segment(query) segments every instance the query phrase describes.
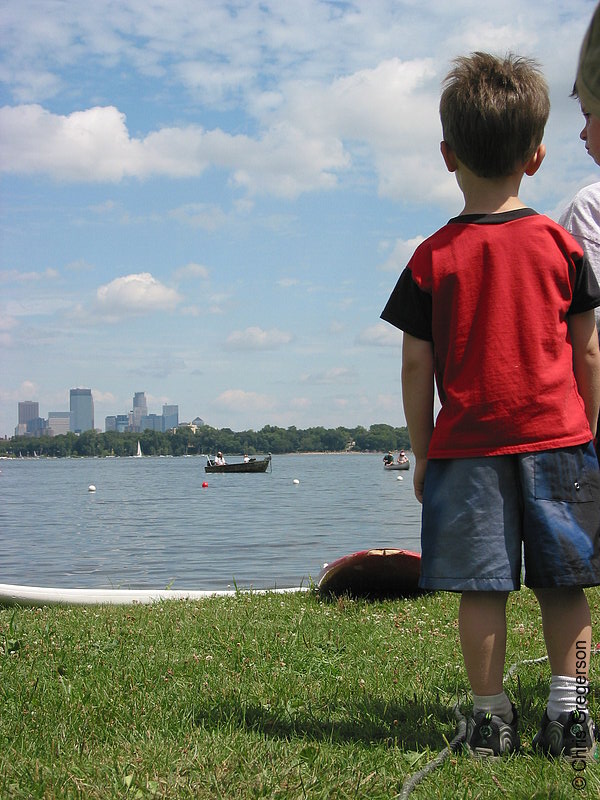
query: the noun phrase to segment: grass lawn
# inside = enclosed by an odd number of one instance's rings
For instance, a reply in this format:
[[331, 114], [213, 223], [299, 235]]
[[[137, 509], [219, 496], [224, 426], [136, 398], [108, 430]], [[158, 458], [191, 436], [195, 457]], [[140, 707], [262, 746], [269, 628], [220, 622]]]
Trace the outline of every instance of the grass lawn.
[[[21, 609], [0, 608], [0, 798], [168, 798], [301, 800], [396, 798], [405, 780], [435, 757], [455, 734], [454, 703], [467, 689], [456, 624], [458, 596], [442, 593], [409, 600], [373, 602], [347, 600], [326, 601], [311, 592], [288, 595], [242, 595], [191, 602], [166, 602], [149, 606]], [[454, 754], [413, 789], [411, 800], [442, 798], [586, 799], [600, 797], [600, 763], [587, 766], [584, 789], [573, 788], [574, 771], [569, 763], [532, 754], [530, 744], [545, 706], [550, 675], [547, 663], [521, 665], [505, 685], [519, 708], [524, 749], [520, 755], [492, 761], [478, 761]], [[523, 589], [508, 601], [508, 664], [545, 655], [539, 613], [532, 592]], [[591, 709], [600, 718], [598, 686], [600, 655], [591, 667]], [[600, 589], [587, 590], [594, 621], [600, 620]]]

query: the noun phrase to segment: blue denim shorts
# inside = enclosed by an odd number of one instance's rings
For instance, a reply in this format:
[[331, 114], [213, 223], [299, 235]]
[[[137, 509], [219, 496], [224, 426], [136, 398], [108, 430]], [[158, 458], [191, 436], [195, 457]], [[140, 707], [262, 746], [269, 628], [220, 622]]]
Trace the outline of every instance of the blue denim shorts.
[[600, 468], [593, 444], [580, 446], [526, 454], [443, 460], [432, 459], [428, 462], [425, 481], [422, 517], [422, 554], [420, 586], [425, 589], [455, 591], [509, 591], [519, 589], [523, 554], [525, 570], [524, 583], [532, 588], [600, 586]]

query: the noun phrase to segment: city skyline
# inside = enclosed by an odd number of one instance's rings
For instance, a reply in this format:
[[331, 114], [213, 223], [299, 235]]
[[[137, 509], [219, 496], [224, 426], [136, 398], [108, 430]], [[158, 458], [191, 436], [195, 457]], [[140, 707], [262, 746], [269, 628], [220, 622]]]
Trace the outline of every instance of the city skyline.
[[556, 219], [580, 186], [598, 180], [598, 170], [578, 138], [583, 122], [577, 102], [570, 97], [580, 45], [595, 4], [587, 0], [506, 0], [502, 3], [384, 0], [278, 2], [254, 0], [194, 4], [181, 0], [40, 3], [36, 0], [6, 0], [0, 6], [0, 172], [3, 202], [0, 235], [0, 435], [13, 435], [18, 400], [35, 397], [44, 409], [68, 409], [66, 386], [91, 387], [97, 420], [130, 406], [132, 386], [145, 386], [149, 409], [177, 402], [182, 420], [202, 414], [215, 428], [259, 429], [268, 423], [282, 427], [404, 425], [400, 376], [402, 335], [378, 317], [415, 246], [462, 209], [462, 196], [440, 155], [439, 93], [454, 57], [474, 50], [511, 51], [538, 60], [549, 84], [552, 109], [544, 138], [548, 153], [538, 174], [523, 181], [522, 201]]
[[[18, 422], [14, 432], [14, 436], [25, 435], [39, 436], [48, 433], [52, 436], [68, 432], [80, 433], [89, 430], [101, 430], [94, 422], [93, 390], [86, 388], [73, 388], [69, 390], [70, 411], [49, 410], [47, 418], [41, 417], [39, 400], [19, 400], [17, 411]], [[104, 431], [115, 430], [140, 432], [146, 429], [165, 431], [179, 426], [179, 408], [177, 404], [162, 404], [162, 414], [149, 413], [145, 392], [136, 391], [133, 395], [132, 408], [128, 411], [104, 416]], [[59, 431], [50, 423], [57, 420]]]

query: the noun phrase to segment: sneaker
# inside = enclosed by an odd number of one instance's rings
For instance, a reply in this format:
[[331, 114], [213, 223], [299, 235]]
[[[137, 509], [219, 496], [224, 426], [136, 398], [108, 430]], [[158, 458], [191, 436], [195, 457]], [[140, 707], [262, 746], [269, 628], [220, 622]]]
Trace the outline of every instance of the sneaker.
[[465, 745], [470, 755], [478, 757], [495, 757], [507, 754], [520, 749], [520, 739], [517, 731], [518, 721], [517, 711], [513, 705], [513, 719], [511, 723], [507, 723], [499, 716], [487, 712], [481, 711], [470, 717], [467, 723]]
[[564, 755], [566, 758], [591, 760], [598, 757], [599, 753], [597, 745], [599, 738], [599, 731], [588, 712], [576, 710], [560, 714], [558, 720], [550, 721], [545, 711], [540, 729], [534, 738], [533, 743], [534, 748], [552, 756]]

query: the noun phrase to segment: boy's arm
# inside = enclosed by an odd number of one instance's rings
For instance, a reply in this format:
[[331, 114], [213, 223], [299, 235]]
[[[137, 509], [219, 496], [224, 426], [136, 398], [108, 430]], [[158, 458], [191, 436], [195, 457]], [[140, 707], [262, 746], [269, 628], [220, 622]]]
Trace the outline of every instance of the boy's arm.
[[598, 334], [595, 323], [594, 310], [568, 316], [568, 325], [573, 351], [573, 366], [578, 390], [585, 404], [586, 413], [593, 436], [596, 437], [598, 420], [600, 409], [600, 352]]
[[416, 338], [404, 332], [402, 358], [402, 387], [404, 408], [412, 449], [416, 459], [416, 465], [413, 479], [416, 498], [422, 503], [428, 449], [433, 430], [434, 372], [433, 343], [429, 341]]

